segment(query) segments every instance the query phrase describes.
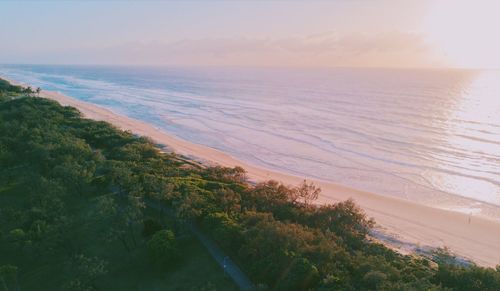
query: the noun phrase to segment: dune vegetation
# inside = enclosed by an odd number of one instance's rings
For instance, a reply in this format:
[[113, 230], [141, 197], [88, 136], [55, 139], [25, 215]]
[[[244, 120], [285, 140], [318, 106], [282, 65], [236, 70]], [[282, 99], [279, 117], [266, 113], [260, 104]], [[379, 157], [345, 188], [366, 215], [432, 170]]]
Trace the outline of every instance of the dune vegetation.
[[[292, 188], [272, 180], [253, 185], [246, 181], [244, 168], [207, 167], [172, 153], [163, 153], [152, 141], [118, 129], [108, 123], [85, 119], [76, 108], [61, 106], [56, 102], [36, 97], [35, 91], [0, 81], [0, 289], [9, 290], [229, 290], [237, 288], [189, 231], [188, 224], [194, 224], [219, 245], [240, 266], [259, 290], [498, 290], [500, 286], [500, 266], [495, 269], [456, 263], [450, 255], [440, 251], [433, 257], [400, 254], [371, 239], [368, 233], [375, 223], [351, 200], [329, 205], [313, 205], [321, 189], [307, 182]], [[161, 205], [169, 210], [165, 211], [150, 205]]]

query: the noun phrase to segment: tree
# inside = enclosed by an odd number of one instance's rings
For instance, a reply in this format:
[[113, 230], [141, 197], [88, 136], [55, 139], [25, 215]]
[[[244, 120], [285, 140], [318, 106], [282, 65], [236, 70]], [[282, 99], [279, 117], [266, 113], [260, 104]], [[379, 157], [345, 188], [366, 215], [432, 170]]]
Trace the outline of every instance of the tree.
[[36, 92], [38, 98], [40, 96], [41, 88], [39, 87], [37, 87], [35, 92]]
[[104, 260], [97, 257], [90, 257], [80, 254], [73, 258], [72, 262], [74, 279], [73, 279], [65, 285], [65, 290], [99, 290], [96, 284], [96, 279], [104, 275], [108, 272], [107, 267], [108, 263]]
[[190, 220], [195, 219], [199, 217], [203, 214], [204, 208], [206, 205], [206, 199], [197, 191], [190, 191], [181, 194], [179, 198], [175, 201], [174, 205], [176, 208], [176, 215], [181, 219], [186, 220]]
[[376, 290], [378, 286], [380, 286], [387, 279], [387, 275], [382, 272], [375, 270], [374, 271], [370, 271], [364, 275], [362, 280], [363, 282], [364, 287], [370, 290]]
[[241, 195], [232, 190], [224, 187], [216, 192], [217, 196], [218, 204], [223, 210], [224, 211], [229, 214], [233, 213], [237, 213], [241, 211]]
[[240, 224], [236, 220], [231, 218], [227, 213], [223, 212], [217, 212], [215, 213], [211, 213], [204, 218], [203, 224], [209, 231], [214, 239], [218, 242], [224, 247], [227, 247], [233, 250], [240, 246], [241, 242], [241, 233], [242, 229]]
[[232, 183], [246, 183], [246, 174], [245, 170], [241, 167], [237, 166], [233, 168], [224, 167], [218, 166], [208, 168], [205, 172], [210, 179], [212, 179]]
[[5, 291], [14, 290], [19, 290], [18, 283], [18, 269], [16, 266], [8, 265], [2, 265], [4, 266], [0, 266], [0, 281]]
[[135, 226], [142, 222], [143, 215], [142, 211], [145, 205], [141, 197], [137, 197], [131, 195], [119, 203], [112, 196], [102, 196], [97, 199], [97, 213], [102, 217], [109, 220], [108, 238], [112, 240], [118, 239], [129, 253], [133, 247], [137, 246], [137, 243], [135, 235]]
[[269, 180], [271, 181], [262, 182], [258, 184], [254, 187], [248, 191], [247, 195], [245, 195], [243, 203], [244, 207], [248, 210], [252, 209], [263, 212], [277, 212], [281, 208], [288, 205], [290, 201], [291, 194], [291, 190], [283, 184], [273, 180]]
[[113, 187], [115, 185], [118, 189], [118, 193], [121, 195], [125, 194], [125, 190], [132, 184], [133, 178], [133, 174], [130, 168], [126, 163], [117, 161], [109, 161], [106, 165], [105, 170], [106, 176]]
[[359, 247], [374, 224], [373, 220], [366, 217], [366, 214], [355, 204], [353, 200], [348, 200], [331, 205], [323, 205], [316, 209], [307, 220], [307, 224], [312, 227], [331, 231], [346, 241], [348, 246], [353, 247]]
[[318, 284], [320, 276], [318, 270], [308, 259], [304, 258], [292, 258], [289, 265], [282, 277], [279, 280], [274, 290], [310, 290]]
[[321, 192], [321, 188], [317, 187], [312, 183], [308, 183], [305, 179], [302, 184], [299, 186], [294, 188], [291, 192], [291, 199], [293, 203], [298, 204], [296, 203], [302, 204], [306, 206], [308, 206], [319, 197], [319, 195]]
[[30, 86], [29, 86], [25, 88], [24, 87], [23, 93], [24, 93], [29, 97], [31, 97], [34, 92]]
[[163, 230], [155, 233], [152, 237], [148, 243], [148, 247], [151, 257], [155, 263], [162, 267], [168, 266], [174, 262], [178, 257], [178, 250], [176, 241], [174, 233], [170, 230]]

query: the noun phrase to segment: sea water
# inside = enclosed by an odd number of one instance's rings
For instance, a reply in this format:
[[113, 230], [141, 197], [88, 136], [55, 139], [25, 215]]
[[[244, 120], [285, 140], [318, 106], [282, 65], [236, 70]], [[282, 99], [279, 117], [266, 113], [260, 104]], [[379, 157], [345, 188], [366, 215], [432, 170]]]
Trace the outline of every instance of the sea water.
[[475, 70], [334, 69], [262, 68], [196, 68], [18, 65], [0, 65], [0, 75], [44, 89], [56, 91], [105, 108], [117, 113], [147, 122], [162, 130], [185, 140], [215, 148], [252, 164], [300, 176], [321, 179], [380, 194], [394, 196], [425, 204], [467, 212], [479, 212], [489, 216], [500, 217], [500, 72]]

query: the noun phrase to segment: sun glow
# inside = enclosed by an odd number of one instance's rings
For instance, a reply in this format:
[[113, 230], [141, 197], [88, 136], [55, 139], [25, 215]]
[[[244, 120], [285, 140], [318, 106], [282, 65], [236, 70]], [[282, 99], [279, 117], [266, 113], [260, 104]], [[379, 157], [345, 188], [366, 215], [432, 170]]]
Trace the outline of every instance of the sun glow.
[[428, 14], [423, 23], [423, 29], [429, 43], [452, 67], [474, 68], [500, 68], [500, 1], [489, 0], [472, 1], [462, 0], [458, 1], [444, 0], [434, 2], [431, 7]]
[[[500, 205], [500, 188], [495, 184], [498, 179], [498, 161], [494, 158], [500, 151], [500, 145], [497, 141], [500, 134], [500, 128], [496, 125], [500, 124], [500, 101], [498, 97], [500, 93], [500, 72], [494, 71], [487, 71], [474, 74], [467, 85], [456, 96], [456, 102], [452, 102], [447, 119], [446, 133], [447, 149], [468, 149], [469, 153], [468, 157], [462, 156], [454, 160], [455, 165], [462, 168], [466, 175], [461, 176], [437, 174], [429, 178], [442, 189], [454, 193], [461, 193], [466, 197], [482, 200], [493, 204]], [[470, 179], [467, 175], [473, 176], [479, 173], [483, 175], [481, 179]], [[436, 167], [446, 168], [446, 164], [440, 164], [438, 156], [436, 160]]]

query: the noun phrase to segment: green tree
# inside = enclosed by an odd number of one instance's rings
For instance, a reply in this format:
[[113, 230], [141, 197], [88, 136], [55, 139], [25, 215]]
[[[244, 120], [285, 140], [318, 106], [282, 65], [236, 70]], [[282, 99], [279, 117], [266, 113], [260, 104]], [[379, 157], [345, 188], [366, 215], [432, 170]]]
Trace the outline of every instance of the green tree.
[[30, 86], [29, 86], [25, 88], [24, 87], [23, 93], [24, 93], [29, 97], [31, 97], [34, 92]]
[[293, 258], [290, 262], [288, 267], [282, 276], [279, 280], [274, 290], [310, 290], [316, 286], [319, 282], [320, 275], [318, 270], [308, 259], [304, 258]]
[[160, 266], [169, 266], [178, 259], [178, 251], [177, 244], [174, 233], [170, 230], [163, 230], [155, 233], [152, 237], [148, 243], [148, 247], [152, 260]]
[[239, 213], [241, 210], [241, 198], [240, 194], [236, 192], [231, 189], [223, 187], [223, 188], [217, 191], [217, 204], [221, 207], [223, 211], [229, 214], [235, 213]]
[[99, 290], [99, 289], [96, 283], [96, 279], [104, 275], [108, 272], [107, 269], [108, 262], [104, 260], [97, 257], [89, 257], [82, 254], [74, 256], [72, 263], [72, 274], [74, 278], [65, 285], [65, 290], [76, 290], [80, 291], [87, 290]]
[[240, 224], [234, 219], [230, 217], [227, 213], [221, 212], [217, 212], [215, 213], [211, 213], [205, 217], [203, 225], [208, 229], [214, 239], [223, 246], [230, 249], [235, 250], [241, 243], [242, 236], [241, 234], [242, 228]]
[[124, 197], [119, 203], [113, 196], [107, 195], [109, 196], [102, 196], [97, 199], [96, 212], [100, 217], [107, 220], [110, 227], [107, 230], [107, 236], [108, 240], [119, 240], [127, 251], [130, 252], [132, 248], [137, 246], [136, 229], [142, 222], [143, 214], [142, 210], [146, 207], [141, 197], [132, 196]]
[[375, 271], [370, 271], [363, 276], [362, 282], [366, 289], [371, 290], [375, 290], [387, 280], [387, 275], [380, 271], [374, 270]]
[[0, 281], [2, 284], [2, 286], [5, 291], [14, 290], [19, 290], [18, 275], [18, 269], [16, 266], [8, 265], [2, 265], [4, 266], [0, 266]]

